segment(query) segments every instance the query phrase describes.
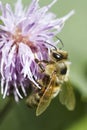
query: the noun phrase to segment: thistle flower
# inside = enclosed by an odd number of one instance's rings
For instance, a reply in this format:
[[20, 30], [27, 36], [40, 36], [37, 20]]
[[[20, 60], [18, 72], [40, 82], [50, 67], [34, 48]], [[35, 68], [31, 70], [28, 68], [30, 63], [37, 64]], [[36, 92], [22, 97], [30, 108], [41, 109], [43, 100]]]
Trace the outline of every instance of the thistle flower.
[[[14, 95], [16, 101], [23, 98], [23, 94], [25, 96], [27, 95], [26, 90], [30, 88], [31, 82], [33, 82], [34, 83], [36, 87], [40, 87], [34, 79], [33, 76], [37, 79], [41, 79], [43, 75], [39, 72], [38, 66], [36, 62], [35, 61], [35, 56], [40, 60], [47, 60], [49, 59], [48, 55], [51, 47], [46, 43], [49, 43], [55, 46], [58, 42], [59, 41], [54, 42], [53, 38], [60, 32], [63, 27], [65, 22], [74, 12], [75, 11], [72, 11], [67, 15], [61, 18], [56, 18], [55, 14], [51, 12], [49, 12], [49, 10], [57, 0], [53, 0], [51, 4], [48, 5], [41, 8], [40, 7], [38, 3], [38, 0], [32, 0], [32, 2], [28, 8], [23, 10], [23, 6], [21, 0], [18, 0], [15, 6], [13, 11], [11, 7], [9, 4], [3, 5], [0, 1], [0, 9], [1, 13], [0, 20], [2, 23], [0, 26], [0, 65], [1, 85], [1, 93], [3, 96], [3, 98], [12, 94]], [[22, 95], [20, 91], [20, 89], [22, 91]]]

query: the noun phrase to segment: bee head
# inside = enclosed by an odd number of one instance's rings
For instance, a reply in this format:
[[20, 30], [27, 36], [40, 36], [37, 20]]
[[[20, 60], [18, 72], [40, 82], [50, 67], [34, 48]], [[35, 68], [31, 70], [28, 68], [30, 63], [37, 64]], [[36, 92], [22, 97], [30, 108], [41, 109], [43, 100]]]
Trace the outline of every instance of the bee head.
[[63, 60], [68, 58], [68, 53], [66, 51], [62, 50], [51, 50], [51, 54], [52, 60], [53, 58], [56, 62], [59, 61]]

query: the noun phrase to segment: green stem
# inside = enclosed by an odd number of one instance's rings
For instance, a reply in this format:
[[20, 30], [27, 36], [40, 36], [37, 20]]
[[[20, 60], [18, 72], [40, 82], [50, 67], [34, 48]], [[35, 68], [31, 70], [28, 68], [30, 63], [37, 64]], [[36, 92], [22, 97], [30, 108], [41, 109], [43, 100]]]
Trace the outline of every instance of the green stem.
[[0, 112], [0, 125], [2, 123], [6, 116], [7, 116], [13, 105], [12, 99], [9, 99], [3, 108]]

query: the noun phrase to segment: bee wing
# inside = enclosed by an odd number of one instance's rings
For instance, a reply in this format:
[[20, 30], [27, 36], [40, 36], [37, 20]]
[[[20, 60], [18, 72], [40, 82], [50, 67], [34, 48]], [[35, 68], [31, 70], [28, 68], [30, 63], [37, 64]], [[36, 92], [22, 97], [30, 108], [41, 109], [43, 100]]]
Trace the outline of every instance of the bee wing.
[[66, 106], [69, 110], [73, 110], [75, 107], [75, 97], [73, 89], [69, 81], [68, 82], [64, 82], [63, 86], [61, 86], [61, 90], [59, 94], [59, 99], [62, 104]]
[[43, 95], [40, 100], [36, 110], [36, 115], [38, 116], [44, 112], [46, 110], [50, 103], [52, 99], [53, 89], [55, 85], [55, 76], [53, 76], [50, 82], [44, 92]]

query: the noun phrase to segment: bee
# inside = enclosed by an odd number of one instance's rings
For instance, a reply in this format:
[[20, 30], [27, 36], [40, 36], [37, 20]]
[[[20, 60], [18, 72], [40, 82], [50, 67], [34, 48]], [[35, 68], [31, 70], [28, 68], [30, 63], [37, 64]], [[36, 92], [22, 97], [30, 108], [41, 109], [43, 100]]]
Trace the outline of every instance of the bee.
[[[44, 75], [43, 79], [37, 81], [37, 82], [41, 87], [41, 89], [37, 88], [34, 90], [32, 94], [28, 97], [26, 101], [29, 107], [30, 106], [36, 106], [36, 115], [38, 116], [44, 112], [47, 108], [54, 97], [55, 98], [59, 93], [59, 98], [60, 102], [66, 106], [69, 110], [73, 110], [75, 106], [75, 98], [73, 90], [70, 84], [69, 83], [69, 78], [68, 80], [69, 75], [69, 71], [70, 63], [68, 60], [68, 53], [66, 51], [58, 49], [51, 49], [50, 52], [50, 60], [48, 61], [40, 61], [37, 59], [35, 59], [41, 71]], [[45, 64], [45, 68], [44, 66], [43, 64]], [[64, 83], [64, 87], [63, 85]]]

